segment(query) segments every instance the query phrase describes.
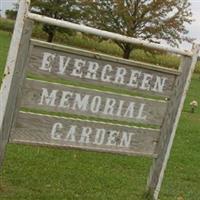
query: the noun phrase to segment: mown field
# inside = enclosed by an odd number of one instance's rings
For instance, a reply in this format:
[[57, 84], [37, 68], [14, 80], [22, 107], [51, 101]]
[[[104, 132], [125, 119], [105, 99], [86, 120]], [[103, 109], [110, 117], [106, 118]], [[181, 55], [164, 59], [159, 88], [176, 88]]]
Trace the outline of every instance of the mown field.
[[[0, 200], [84, 200], [136, 200], [143, 199], [142, 196], [145, 190], [145, 186], [147, 177], [151, 163], [151, 159], [140, 157], [133, 157], [81, 151], [75, 150], [67, 150], [51, 148], [9, 144], [7, 148], [6, 156], [3, 168], [0, 174]], [[190, 113], [189, 101], [196, 100], [200, 103], [200, 74], [194, 74], [192, 82], [187, 98], [178, 129], [161, 192], [160, 200], [200, 200], [200, 192], [199, 188], [200, 182], [200, 150], [199, 146], [200, 138], [200, 108], [194, 114]], [[10, 34], [6, 32], [0, 31], [0, 74], [2, 76], [10, 39]], [[164, 62], [169, 63], [174, 61], [169, 59]]]

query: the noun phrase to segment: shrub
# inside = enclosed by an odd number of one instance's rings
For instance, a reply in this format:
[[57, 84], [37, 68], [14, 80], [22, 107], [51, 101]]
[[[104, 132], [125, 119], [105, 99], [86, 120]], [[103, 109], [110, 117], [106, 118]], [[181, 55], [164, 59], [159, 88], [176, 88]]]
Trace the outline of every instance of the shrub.
[[16, 23], [12, 20], [7, 19], [3, 18], [0, 18], [0, 29], [4, 31], [6, 31], [12, 33], [14, 28], [14, 23]]

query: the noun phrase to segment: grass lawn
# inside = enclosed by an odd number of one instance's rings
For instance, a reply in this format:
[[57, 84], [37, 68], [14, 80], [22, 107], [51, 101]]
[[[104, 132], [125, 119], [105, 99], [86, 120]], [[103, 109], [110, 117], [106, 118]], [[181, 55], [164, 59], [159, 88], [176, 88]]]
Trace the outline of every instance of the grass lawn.
[[[0, 199], [3, 200], [137, 200], [141, 199], [144, 192], [147, 177], [151, 163], [151, 159], [140, 157], [133, 157], [81, 151], [75, 150], [66, 150], [51, 148], [9, 144], [7, 148], [7, 151], [3, 168], [0, 173]], [[195, 74], [189, 91], [182, 116], [180, 121], [171, 156], [169, 162], [161, 192], [160, 200], [200, 200], [200, 192], [199, 188], [200, 182], [200, 150], [199, 146], [200, 140], [200, 108], [193, 114], [190, 113], [189, 102], [195, 99], [200, 103], [200, 75]], [[0, 31], [0, 73], [2, 76], [10, 39], [9, 33]]]

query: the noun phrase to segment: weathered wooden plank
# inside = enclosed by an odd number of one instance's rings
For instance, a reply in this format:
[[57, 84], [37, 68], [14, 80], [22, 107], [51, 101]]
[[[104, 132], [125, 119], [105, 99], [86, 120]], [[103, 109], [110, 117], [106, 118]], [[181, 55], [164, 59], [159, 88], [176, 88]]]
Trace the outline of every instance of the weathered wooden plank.
[[0, 166], [2, 165], [3, 157], [4, 159], [5, 148], [8, 141], [9, 136], [16, 108], [16, 104], [18, 92], [20, 88], [23, 77], [25, 62], [27, 56], [29, 44], [30, 39], [32, 30], [32, 21], [26, 19], [26, 15], [29, 7], [29, 3], [25, 0], [21, 0], [20, 3], [18, 15], [16, 21], [15, 27], [11, 43], [8, 56], [4, 74], [0, 91]]
[[91, 90], [79, 87], [70, 86], [29, 79], [27, 79], [25, 83], [22, 95], [21, 105], [22, 107], [31, 108], [48, 111], [74, 114], [116, 120], [133, 122], [146, 124], [157, 125], [161, 125], [165, 114], [166, 108], [167, 103], [164, 101], [154, 100], [137, 97], [130, 96], [126, 95], [120, 95], [115, 93], [98, 91], [99, 90]]
[[200, 45], [196, 45], [193, 49], [193, 57], [183, 57], [180, 67], [181, 74], [179, 78], [177, 79], [172, 97], [168, 104], [166, 116], [162, 125], [161, 130], [161, 134], [158, 145], [157, 144], [156, 151], [158, 154], [158, 158], [155, 159], [153, 165], [151, 169], [147, 186], [149, 191], [153, 198], [153, 199], [157, 200], [161, 186], [164, 175], [164, 172], [166, 168], [172, 146], [179, 120], [183, 107], [187, 91], [188, 91], [193, 71], [194, 71], [200, 49]]
[[92, 84], [90, 83], [106, 86], [116, 87], [138, 91], [163, 96], [169, 96], [173, 88], [176, 78], [179, 73], [175, 70], [171, 70], [143, 63], [132, 61], [128, 61], [123, 59], [85, 51], [73, 48], [60, 46], [57, 45], [34, 41], [29, 64], [29, 73], [37, 75], [39, 74], [48, 77], [56, 79], [61, 78], [68, 80], [76, 80], [85, 83]]
[[89, 150], [118, 153], [133, 155], [138, 155], [155, 156], [154, 151], [159, 135], [160, 131], [153, 129], [147, 129], [127, 126], [123, 126], [115, 124], [102, 123], [102, 122], [87, 121], [76, 119], [43, 115], [37, 114], [20, 112], [16, 125], [16, 128], [12, 132], [10, 140], [12, 142], [45, 145], [77, 148]]

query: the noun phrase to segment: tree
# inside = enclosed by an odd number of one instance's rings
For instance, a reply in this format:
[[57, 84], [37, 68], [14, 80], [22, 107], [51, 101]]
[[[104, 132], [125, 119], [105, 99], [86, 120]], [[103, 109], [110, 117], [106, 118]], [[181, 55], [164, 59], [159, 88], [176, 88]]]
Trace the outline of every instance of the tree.
[[[169, 44], [172, 46], [178, 46], [183, 41], [189, 39], [185, 36], [188, 32], [185, 26], [186, 24], [190, 24], [192, 21], [192, 15], [189, 0], [103, 0], [105, 1], [97, 0], [83, 0], [84, 10], [88, 15], [84, 22], [88, 25], [101, 29], [140, 39], [146, 40], [157, 43], [160, 43], [161, 40], [165, 40]], [[134, 48], [134, 45], [130, 44], [124, 42], [114, 41], [123, 51], [123, 58], [129, 58], [131, 52]]]
[[14, 8], [13, 9], [9, 9], [5, 11], [6, 18], [13, 20], [15, 20], [17, 16], [17, 12], [19, 7], [18, 3], [15, 3], [13, 4]]
[[5, 13], [7, 19], [15, 20], [17, 15], [17, 11], [13, 10], [6, 10]]
[[[32, 12], [50, 17], [57, 19], [70, 21], [71, 22], [77, 22], [77, 20], [80, 15], [80, 7], [79, 9], [80, 4], [78, 0], [32, 0], [31, 3], [31, 8]], [[63, 29], [58, 27], [45, 24], [43, 26], [43, 30], [48, 34], [48, 38], [47, 40], [48, 42], [52, 42], [54, 38], [56, 31], [62, 31]]]

